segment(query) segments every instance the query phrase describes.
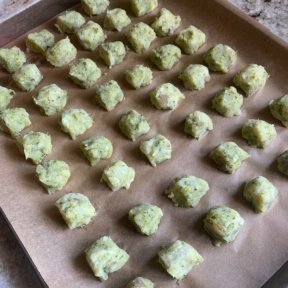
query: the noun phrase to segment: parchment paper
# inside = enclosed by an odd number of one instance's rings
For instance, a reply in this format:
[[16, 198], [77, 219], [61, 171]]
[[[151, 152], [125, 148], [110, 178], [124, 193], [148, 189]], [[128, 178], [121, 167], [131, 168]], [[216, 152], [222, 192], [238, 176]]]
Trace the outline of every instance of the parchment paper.
[[[169, 72], [161, 72], [155, 69], [148, 59], [149, 52], [141, 56], [129, 51], [125, 62], [108, 71], [96, 53], [85, 52], [76, 44], [79, 50], [78, 57], [89, 57], [95, 60], [105, 74], [97, 84], [113, 79], [117, 80], [125, 91], [126, 100], [110, 113], [104, 111], [93, 102], [95, 87], [88, 90], [80, 89], [68, 79], [68, 67], [58, 69], [51, 66], [42, 58], [28, 53], [29, 61], [38, 64], [45, 77], [38, 89], [48, 84], [56, 83], [69, 91], [69, 102], [67, 107], [84, 108], [93, 116], [95, 123], [89, 131], [74, 141], [61, 131], [58, 122], [60, 114], [51, 118], [42, 116], [30, 98], [37, 92], [27, 93], [20, 92], [13, 84], [8, 74], [0, 72], [0, 84], [18, 90], [11, 106], [28, 108], [33, 124], [28, 130], [50, 132], [53, 139], [53, 153], [47, 158], [66, 160], [71, 167], [72, 177], [65, 189], [50, 196], [44, 190], [35, 177], [35, 166], [25, 160], [10, 137], [0, 134], [0, 149], [1, 205], [49, 287], [124, 287], [128, 281], [139, 275], [149, 278], [155, 282], [157, 287], [178, 287], [177, 283], [157, 263], [157, 254], [160, 249], [178, 239], [186, 241], [195, 247], [205, 258], [204, 263], [195, 268], [178, 286], [183, 287], [200, 287], [259, 288], [288, 258], [288, 234], [287, 229], [288, 205], [287, 177], [277, 172], [275, 158], [287, 148], [288, 131], [267, 112], [267, 105], [271, 99], [277, 98], [288, 92], [287, 77], [288, 58], [286, 49], [215, 1], [166, 0], [161, 2], [161, 7], [166, 7], [183, 18], [181, 29], [193, 24], [206, 32], [208, 41], [195, 56], [183, 56], [180, 63]], [[210, 108], [210, 100], [223, 86], [232, 84], [232, 76], [249, 62], [265, 65], [271, 76], [264, 90], [246, 99], [241, 116], [228, 119], [218, 115]], [[237, 49], [239, 56], [237, 65], [226, 75], [211, 73], [211, 80], [201, 92], [190, 92], [184, 89], [177, 76], [189, 63], [201, 63], [204, 52], [216, 43], [225, 43]], [[112, 275], [106, 283], [100, 283], [92, 274], [84, 256], [84, 250], [102, 235], [109, 235], [130, 254], [131, 258], [125, 267]], [[202, 228], [202, 219], [210, 207], [225, 204], [239, 211], [246, 222], [235, 243], [215, 248]], [[88, 196], [99, 212], [93, 222], [83, 229], [69, 231], [53, 203], [60, 197], [69, 191], [78, 191]], [[177, 208], [162, 194], [174, 177], [190, 174], [206, 179], [212, 188], [195, 209]], [[245, 181], [259, 175], [267, 177], [279, 188], [279, 201], [264, 215], [255, 214], [243, 199], [242, 192]], [[215, 146], [228, 140], [234, 141], [250, 153], [251, 157], [233, 176], [217, 170], [207, 155]], [[127, 221], [127, 214], [130, 208], [142, 202], [147, 202], [158, 205], [164, 210], [164, 217], [156, 236], [146, 237], [138, 234]], [[265, 151], [247, 146], [239, 131], [248, 118], [259, 118], [275, 124], [278, 134], [277, 138]], [[120, 158], [136, 169], [136, 178], [129, 191], [123, 190], [114, 193], [99, 181], [103, 170], [108, 164]], [[153, 136], [160, 132], [172, 141], [173, 149], [173, 158], [153, 169], [139, 151], [139, 141]], [[80, 141], [96, 134], [100, 134], [112, 139], [114, 147], [113, 157], [92, 168], [78, 149]], [[148, 94], [155, 86], [168, 81], [178, 86], [186, 96], [179, 108], [169, 112], [158, 111], [150, 104]], [[133, 143], [125, 138], [117, 128], [120, 115], [134, 108], [146, 116], [152, 128], [149, 134]], [[206, 112], [212, 117], [215, 129], [199, 143], [183, 134], [183, 121], [187, 114], [197, 109]], [[124, 70], [136, 63], [144, 63], [153, 68], [154, 80], [151, 86], [135, 91], [129, 88], [124, 79]], [[123, 33], [109, 32], [108, 41], [119, 39], [127, 43]], [[150, 23], [158, 9], [151, 15], [137, 19], [129, 13], [134, 23], [140, 21]], [[152, 48], [164, 43], [173, 43], [175, 36], [156, 40]], [[127, 1], [113, 1], [113, 7], [123, 7], [128, 9]], [[53, 20], [43, 26], [50, 28], [58, 38], [62, 37], [53, 26]], [[25, 50], [23, 37], [8, 46], [18, 45]], [[102, 23], [104, 17], [93, 17], [97, 22]]]

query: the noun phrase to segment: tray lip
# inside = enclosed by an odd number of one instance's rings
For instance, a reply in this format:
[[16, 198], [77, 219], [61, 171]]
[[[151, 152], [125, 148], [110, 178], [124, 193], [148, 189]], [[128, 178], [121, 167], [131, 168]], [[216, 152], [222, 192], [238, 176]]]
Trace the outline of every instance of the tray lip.
[[[216, 2], [231, 13], [238, 17], [245, 22], [246, 22], [257, 30], [257, 33], [261, 33], [266, 36], [269, 40], [277, 44], [283, 49], [288, 50], [288, 42], [287, 42], [279, 36], [275, 34], [267, 27], [260, 23], [255, 19], [254, 19], [246, 13], [238, 8], [238, 7], [230, 2], [230, 0], [210, 0], [208, 1]], [[14, 229], [13, 224], [9, 220], [1, 206], [0, 207], [0, 214], [4, 219], [11, 231], [23, 252], [27, 258], [39, 280], [43, 288], [49, 287], [42, 276], [37, 267], [34, 263], [33, 260], [29, 254], [20, 238], [17, 233]], [[13, 15], [9, 18], [4, 19], [4, 21], [0, 22], [0, 26], [8, 22], [12, 19], [16, 17], [30, 9], [36, 5], [45, 1], [43, 0], [39, 0], [34, 3], [26, 8], [22, 10], [18, 13]], [[278, 268], [275, 272], [270, 278], [266, 280], [262, 287], [268, 288], [267, 283], [269, 286], [269, 280], [271, 280], [288, 262], [284, 262], [282, 266]], [[21, 37], [21, 35], [15, 38], [9, 41], [13, 41], [19, 37]], [[76, 6], [80, 4], [80, 0], [79, 2]], [[75, 6], [74, 3], [71, 7]], [[5, 47], [9, 42], [4, 45]], [[50, 19], [54, 17], [52, 16]], [[45, 23], [46, 21], [42, 22]]]

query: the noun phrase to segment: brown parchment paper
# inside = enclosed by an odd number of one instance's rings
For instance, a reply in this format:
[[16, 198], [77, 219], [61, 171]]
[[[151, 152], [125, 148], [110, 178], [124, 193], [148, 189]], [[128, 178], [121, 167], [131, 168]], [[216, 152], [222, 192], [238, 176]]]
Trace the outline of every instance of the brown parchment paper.
[[[98, 83], [114, 79], [118, 81], [125, 91], [126, 100], [110, 113], [104, 111], [93, 102], [95, 87], [88, 90], [80, 89], [68, 79], [68, 67], [58, 69], [51, 66], [41, 57], [28, 53], [29, 62], [37, 63], [45, 77], [36, 91], [29, 93], [20, 92], [13, 84], [8, 74], [0, 71], [0, 84], [17, 89], [17, 94], [12, 103], [13, 107], [25, 107], [30, 113], [33, 125], [26, 130], [51, 132], [53, 143], [53, 152], [48, 159], [64, 159], [71, 166], [72, 177], [65, 189], [50, 196], [43, 189], [34, 175], [36, 167], [24, 160], [10, 136], [0, 134], [0, 171], [1, 183], [0, 204], [49, 287], [124, 287], [128, 281], [139, 275], [149, 278], [155, 282], [157, 287], [178, 287], [178, 285], [157, 263], [157, 254], [161, 247], [180, 239], [192, 244], [204, 257], [205, 262], [197, 267], [180, 283], [179, 287], [210, 287], [249, 288], [260, 287], [288, 258], [288, 234], [287, 230], [288, 204], [287, 177], [277, 172], [275, 158], [287, 148], [288, 131], [268, 113], [267, 105], [271, 99], [278, 98], [288, 91], [287, 76], [288, 58], [287, 49], [229, 10], [219, 1], [164, 0], [160, 3], [162, 7], [166, 7], [183, 18], [181, 29], [193, 24], [206, 32], [207, 42], [196, 55], [182, 57], [181, 62], [169, 72], [157, 71], [148, 60], [149, 52], [139, 56], [130, 50], [125, 61], [109, 71], [95, 53], [85, 52], [78, 45], [78, 57], [89, 57], [95, 60], [105, 74]], [[32, 97], [39, 88], [51, 83], [56, 83], [69, 91], [69, 102], [66, 108], [79, 107], [86, 109], [95, 119], [93, 127], [74, 142], [66, 134], [62, 133], [58, 124], [59, 115], [51, 118], [42, 116], [32, 102]], [[226, 119], [216, 114], [210, 107], [210, 99], [226, 85], [232, 84], [232, 76], [249, 62], [265, 65], [271, 76], [264, 90], [251, 97], [245, 98], [242, 116]], [[226, 75], [211, 73], [211, 80], [201, 92], [191, 92], [184, 89], [177, 77], [180, 71], [190, 63], [202, 63], [203, 53], [216, 43], [225, 43], [237, 49], [239, 56], [237, 65]], [[109, 235], [130, 254], [131, 258], [124, 268], [112, 274], [108, 281], [101, 283], [92, 275], [84, 256], [84, 250], [95, 240], [104, 235]], [[202, 220], [209, 207], [225, 204], [239, 211], [246, 221], [235, 243], [216, 248], [202, 229]], [[93, 222], [83, 229], [70, 231], [61, 218], [53, 203], [68, 191], [78, 191], [88, 196], [99, 211]], [[174, 177], [190, 174], [204, 178], [209, 182], [211, 189], [195, 209], [176, 208], [162, 193]], [[243, 199], [242, 192], [245, 181], [259, 175], [267, 176], [279, 189], [279, 201], [264, 215], [256, 215]], [[251, 157], [233, 176], [217, 170], [207, 155], [216, 145], [231, 139], [250, 153]], [[157, 235], [148, 237], [137, 234], [127, 220], [127, 214], [130, 208], [142, 202], [149, 202], [160, 206], [165, 213]], [[242, 139], [239, 131], [248, 118], [260, 118], [275, 124], [278, 134], [277, 139], [264, 150], [249, 147]], [[103, 170], [108, 164], [120, 158], [136, 169], [136, 178], [129, 191], [123, 190], [112, 192], [99, 181]], [[173, 158], [153, 169], [139, 151], [139, 142], [155, 135], [160, 132], [171, 140], [173, 147]], [[78, 149], [80, 141], [96, 134], [102, 134], [113, 140], [114, 148], [113, 157], [92, 168]], [[168, 81], [178, 86], [186, 96], [179, 108], [169, 112], [158, 111], [150, 104], [148, 94], [155, 86]], [[135, 109], [146, 116], [152, 128], [148, 135], [133, 143], [122, 136], [118, 128], [118, 121], [121, 115], [131, 109]], [[207, 112], [212, 117], [215, 129], [199, 143], [183, 134], [183, 121], [187, 114], [197, 109]], [[124, 80], [124, 70], [136, 63], [144, 63], [153, 68], [154, 80], [151, 86], [135, 91], [130, 89]], [[119, 39], [127, 43], [123, 33], [109, 32], [108, 41]], [[137, 19], [129, 13], [134, 23], [140, 21], [151, 22], [158, 9], [151, 15]], [[175, 36], [155, 41], [152, 48], [164, 43], [173, 43]], [[48, 27], [58, 38], [62, 37], [53, 26], [55, 19], [40, 28]], [[127, 1], [113, 1], [113, 7], [128, 7]], [[7, 46], [17, 45], [24, 49], [24, 36]], [[104, 17], [92, 17], [101, 24]]]

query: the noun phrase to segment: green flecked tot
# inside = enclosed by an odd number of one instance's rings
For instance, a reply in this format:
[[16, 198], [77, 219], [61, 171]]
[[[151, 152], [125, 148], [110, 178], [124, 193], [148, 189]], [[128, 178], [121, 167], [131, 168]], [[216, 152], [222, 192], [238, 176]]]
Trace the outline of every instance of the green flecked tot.
[[158, 0], [130, 0], [130, 6], [133, 13], [138, 17], [151, 13], [153, 10], [157, 8], [158, 4]]
[[154, 288], [154, 283], [150, 280], [146, 278], [140, 277], [135, 278], [134, 280], [130, 281], [126, 287], [127, 288]]
[[158, 253], [158, 257], [159, 261], [162, 266], [167, 272], [170, 275], [177, 280], [181, 280], [191, 271], [193, 267], [198, 265], [204, 261], [203, 257], [200, 255], [196, 249], [186, 242], [178, 240], [172, 244], [164, 248]]
[[104, 33], [104, 32], [102, 28], [99, 24], [92, 21], [89, 21], [86, 23], [80, 28], [76, 31], [76, 35], [81, 46], [86, 49], [91, 51], [95, 51], [98, 46], [105, 42], [105, 41], [107, 37]]
[[90, 163], [91, 167], [95, 165], [100, 161], [105, 159], [109, 159], [112, 155], [113, 151], [113, 146], [110, 140], [107, 138], [103, 136], [95, 136], [81, 142], [80, 147], [80, 148], [84, 155]]
[[172, 150], [172, 146], [170, 141], [164, 136], [160, 134], [157, 135], [147, 140], [142, 141], [140, 144], [140, 151], [145, 155], [152, 166], [154, 167], [163, 162], [167, 160], [171, 159]]
[[0, 86], [0, 111], [5, 110], [8, 106], [13, 98], [15, 94], [15, 91], [11, 89], [5, 88], [7, 87]]
[[199, 64], [190, 64], [181, 74], [180, 72], [179, 78], [183, 83], [185, 88], [189, 90], [200, 90], [204, 88], [206, 83], [210, 80], [210, 76], [208, 68], [206, 66]]
[[72, 11], [67, 11], [65, 12], [61, 15], [57, 17], [56, 23], [55, 25], [60, 32], [63, 33], [71, 34], [75, 32], [78, 29], [83, 26], [86, 20], [85, 19], [79, 12], [70, 10]]
[[71, 67], [69, 73], [69, 75], [73, 82], [79, 86], [85, 89], [87, 89], [93, 86], [100, 77], [101, 77], [102, 73], [100, 69], [95, 62], [88, 58], [83, 58], [76, 60]]
[[126, 55], [126, 49], [122, 41], [115, 41], [114, 42], [110, 42], [104, 43], [99, 46], [99, 54], [100, 56], [109, 68], [110, 68], [123, 62]]
[[69, 229], [81, 228], [89, 224], [94, 216], [96, 215], [96, 211], [94, 207], [91, 203], [88, 197], [80, 193], [68, 193], [56, 201], [55, 205], [58, 209], [67, 225], [68, 225]]
[[94, 242], [90, 247], [85, 250], [86, 258], [87, 261], [94, 274], [100, 281], [104, 281], [108, 279], [108, 275], [122, 268], [126, 263], [129, 259], [129, 256], [127, 252], [119, 247], [109, 236], [103, 236]]
[[68, 164], [63, 161], [59, 160], [44, 160], [42, 163], [37, 165], [36, 168], [36, 176], [37, 174], [39, 180], [43, 185], [46, 189], [49, 194], [52, 194], [57, 191], [62, 189], [65, 186], [69, 179], [71, 175], [70, 169]]
[[31, 52], [36, 53], [44, 54], [48, 48], [50, 48], [54, 43], [54, 36], [51, 32], [46, 29], [44, 29], [38, 32], [29, 33], [25, 41], [27, 47]]
[[120, 160], [113, 163], [104, 169], [101, 180], [101, 182], [105, 182], [110, 189], [114, 191], [120, 190], [122, 188], [129, 189], [135, 177], [135, 170], [131, 167], [130, 167], [124, 162]]
[[171, 11], [165, 8], [162, 8], [151, 25], [158, 37], [166, 37], [171, 36], [180, 25], [181, 23], [181, 17], [179, 16], [174, 15]]
[[236, 88], [232, 86], [225, 88], [221, 91], [215, 96], [213, 97], [212, 102], [212, 108], [218, 112], [221, 115], [225, 117], [230, 117], [237, 116], [241, 115], [241, 108], [243, 104], [243, 97], [242, 95], [238, 93]]
[[149, 204], [141, 204], [129, 210], [129, 219], [134, 225], [137, 231], [142, 234], [149, 236], [154, 234], [157, 232], [162, 216], [163, 218], [163, 213], [161, 209], [157, 206]]
[[104, 28], [111, 30], [115, 30], [119, 32], [120, 32], [127, 26], [131, 23], [131, 19], [128, 16], [125, 10], [120, 8], [114, 8], [116, 9], [108, 10], [106, 13], [106, 15], [104, 21]]
[[270, 111], [271, 113], [274, 117], [275, 118], [282, 122], [282, 124], [286, 127], [288, 127], [288, 94], [281, 97], [281, 98], [270, 101], [269, 106]]
[[242, 130], [242, 135], [249, 145], [254, 146], [260, 148], [264, 148], [266, 147], [276, 138], [277, 134], [276, 130], [273, 124], [269, 124], [268, 122], [262, 120], [250, 119], [243, 125]]
[[69, 109], [63, 112], [61, 116], [60, 123], [62, 131], [70, 135], [70, 137], [74, 140], [79, 136], [85, 133], [88, 129], [92, 127], [93, 123], [93, 119], [91, 117], [85, 110], [81, 109], [77, 109], [73, 108], [75, 109]]
[[51, 136], [48, 134], [41, 132], [33, 132], [33, 131], [24, 135], [21, 142], [22, 142], [23, 149], [24, 153], [26, 159], [31, 159], [34, 164], [40, 164], [45, 157], [52, 152], [52, 147]]
[[236, 143], [232, 142], [226, 142], [219, 145], [213, 150], [210, 152], [209, 156], [215, 163], [218, 168], [224, 172], [231, 174], [235, 172], [241, 166], [244, 161], [250, 157], [248, 153], [238, 146]]
[[228, 73], [228, 72], [232, 66], [236, 63], [237, 59], [237, 52], [227, 45], [219, 44], [209, 50], [204, 57], [204, 60], [208, 66], [210, 70], [217, 72], [219, 72]]
[[11, 48], [0, 48], [0, 66], [8, 72], [13, 73], [20, 69], [24, 64], [26, 61], [26, 57], [23, 51], [22, 51], [17, 47], [15, 46]]
[[129, 29], [127, 33], [127, 37], [133, 49], [136, 53], [143, 53], [148, 50], [152, 42], [157, 38], [155, 33], [153, 29], [148, 25], [145, 23], [141, 22], [136, 24], [135, 24]]
[[68, 100], [67, 91], [61, 88], [55, 84], [51, 84], [41, 88], [37, 95], [33, 97], [33, 101], [46, 116], [51, 116], [62, 110], [66, 105]]
[[278, 196], [278, 191], [276, 187], [266, 178], [262, 176], [259, 176], [247, 182], [245, 186], [243, 194], [245, 199], [249, 202], [250, 202], [256, 212], [261, 213], [265, 212], [276, 200]]
[[2, 129], [8, 132], [13, 136], [16, 136], [26, 128], [31, 125], [30, 117], [29, 116], [28, 112], [23, 108], [11, 108], [5, 110], [1, 112], [0, 117], [0, 123], [2, 127]]
[[284, 152], [279, 156], [278, 156], [277, 160], [278, 170], [282, 173], [288, 176], [288, 150]]
[[125, 99], [124, 94], [121, 88], [117, 82], [113, 80], [110, 81], [102, 84], [97, 87], [97, 89], [95, 99], [97, 103], [107, 111], [111, 111], [116, 108], [117, 105]]
[[159, 47], [153, 50], [150, 56], [150, 59], [154, 65], [155, 64], [158, 68], [158, 69], [163, 71], [167, 70], [171, 70], [181, 58], [181, 49], [176, 46], [171, 44], [167, 44]]
[[43, 76], [41, 72], [35, 64], [25, 64], [18, 70], [12, 75], [12, 77], [14, 81], [19, 88], [24, 91], [30, 92], [36, 88], [43, 78]]
[[99, 15], [105, 12], [109, 5], [110, 5], [110, 1], [108, 0], [81, 0], [81, 3], [84, 11], [90, 16], [95, 15]]
[[185, 122], [184, 132], [189, 135], [198, 140], [204, 137], [208, 132], [213, 130], [213, 123], [211, 119], [206, 113], [199, 111], [195, 111], [187, 116]]
[[160, 110], [172, 110], [177, 108], [182, 100], [186, 98], [183, 94], [177, 87], [170, 83], [164, 83], [155, 88], [150, 94], [150, 100], [154, 107]]
[[189, 27], [181, 31], [176, 39], [175, 43], [181, 48], [184, 53], [188, 54], [192, 54], [196, 53], [201, 46], [205, 43], [206, 39], [206, 35], [201, 30], [194, 26], [190, 25]]
[[242, 90], [245, 94], [247, 96], [251, 95], [257, 92], [264, 87], [269, 77], [269, 75], [263, 66], [255, 64], [250, 64], [241, 70], [234, 76], [233, 80], [234, 84]]
[[214, 245], [219, 246], [225, 243], [233, 242], [236, 238], [241, 228], [244, 224], [244, 220], [239, 213], [235, 210], [231, 208], [224, 206], [214, 207], [214, 208], [210, 209], [203, 221], [205, 230], [211, 237]]
[[150, 85], [153, 79], [153, 74], [151, 69], [143, 65], [136, 65], [131, 68], [125, 71], [125, 78], [128, 83], [135, 89], [140, 89], [138, 88], [144, 87]]
[[194, 176], [186, 175], [188, 176], [178, 177], [169, 185], [165, 192], [166, 196], [171, 199], [176, 206], [185, 207], [196, 207], [199, 203], [202, 197], [206, 194], [209, 189], [209, 184], [203, 179]]
[[130, 111], [122, 116], [119, 122], [119, 126], [122, 133], [128, 138], [133, 141], [137, 140], [137, 138], [149, 132], [150, 131], [150, 127], [145, 117], [138, 112], [134, 110], [130, 110]]
[[77, 50], [68, 37], [65, 38], [60, 40], [47, 50], [46, 55], [46, 60], [52, 65], [56, 67], [61, 67], [68, 64], [77, 57]]

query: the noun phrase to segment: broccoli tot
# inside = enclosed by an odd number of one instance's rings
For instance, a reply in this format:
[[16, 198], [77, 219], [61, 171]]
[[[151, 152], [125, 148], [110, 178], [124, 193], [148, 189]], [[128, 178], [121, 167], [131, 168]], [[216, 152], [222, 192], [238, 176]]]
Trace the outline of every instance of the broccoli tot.
[[244, 224], [244, 220], [239, 213], [235, 210], [231, 208], [224, 206], [218, 206], [210, 209], [203, 221], [205, 230], [211, 237], [215, 246], [220, 246], [225, 243], [233, 242], [236, 238], [241, 228]]

